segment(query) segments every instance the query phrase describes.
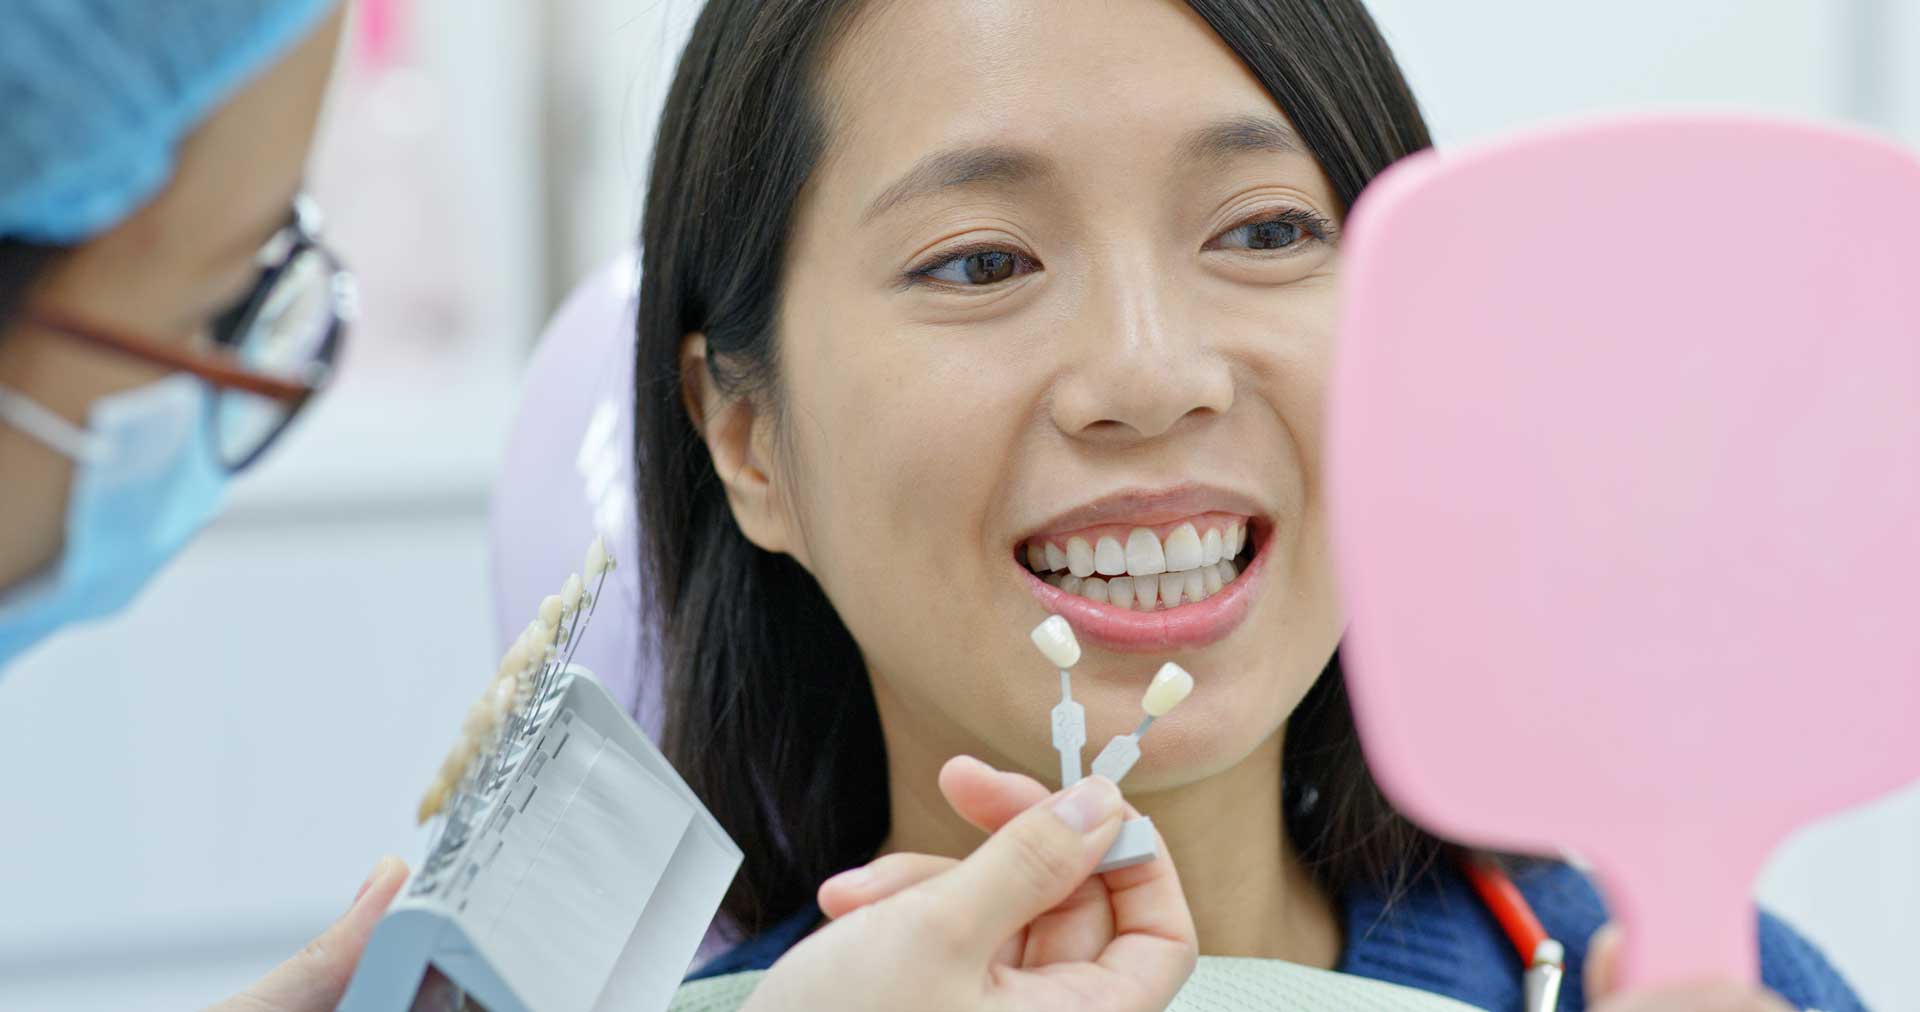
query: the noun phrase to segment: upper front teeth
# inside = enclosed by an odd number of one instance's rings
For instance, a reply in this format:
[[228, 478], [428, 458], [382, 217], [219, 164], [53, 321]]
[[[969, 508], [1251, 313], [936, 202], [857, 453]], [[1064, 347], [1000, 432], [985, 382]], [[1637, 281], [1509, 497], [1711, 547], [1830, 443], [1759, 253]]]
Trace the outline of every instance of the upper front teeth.
[[1128, 573], [1126, 556], [1118, 541], [1112, 537], [1101, 537], [1095, 550], [1095, 567], [1097, 572], [1104, 576], [1118, 576]]
[[1084, 538], [1074, 537], [1069, 540], [1066, 553], [1068, 568], [1074, 576], [1085, 578], [1092, 575], [1096, 568], [1096, 552]]
[[1238, 556], [1245, 543], [1245, 522], [1234, 522], [1221, 527], [1208, 527], [1203, 536], [1193, 522], [1181, 523], [1168, 533], [1164, 542], [1149, 528], [1134, 528], [1128, 532], [1124, 546], [1117, 536], [1103, 534], [1091, 545], [1086, 537], [1076, 536], [1067, 539], [1063, 547], [1050, 540], [1029, 542], [1025, 555], [1030, 568], [1040, 573], [1067, 571], [1083, 580], [1092, 577], [1149, 577], [1167, 573], [1197, 572]]
[[1048, 570], [1056, 571], [1067, 567], [1067, 557], [1065, 551], [1050, 542], [1045, 545], [1044, 551], [1046, 563]]
[[1135, 528], [1130, 532], [1126, 546], [1127, 573], [1134, 576], [1157, 575], [1166, 572], [1168, 567], [1162, 544], [1152, 532], [1144, 528]]
[[1182, 571], [1196, 569], [1202, 562], [1203, 553], [1201, 540], [1193, 524], [1187, 523], [1179, 525], [1168, 537], [1165, 544], [1165, 565], [1168, 571]]

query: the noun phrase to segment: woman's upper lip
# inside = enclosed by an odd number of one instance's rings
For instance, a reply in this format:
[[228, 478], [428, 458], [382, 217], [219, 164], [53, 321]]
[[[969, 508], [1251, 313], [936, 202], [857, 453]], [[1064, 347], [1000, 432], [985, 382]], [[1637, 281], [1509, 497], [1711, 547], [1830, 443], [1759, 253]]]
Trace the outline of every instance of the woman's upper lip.
[[1186, 517], [1208, 512], [1233, 513], [1256, 517], [1264, 515], [1258, 503], [1249, 495], [1214, 486], [1196, 483], [1157, 488], [1129, 488], [1113, 492], [1056, 514], [1022, 534], [1015, 541], [1015, 545], [1050, 534], [1062, 534], [1101, 524], [1124, 523], [1141, 526], [1169, 523]]

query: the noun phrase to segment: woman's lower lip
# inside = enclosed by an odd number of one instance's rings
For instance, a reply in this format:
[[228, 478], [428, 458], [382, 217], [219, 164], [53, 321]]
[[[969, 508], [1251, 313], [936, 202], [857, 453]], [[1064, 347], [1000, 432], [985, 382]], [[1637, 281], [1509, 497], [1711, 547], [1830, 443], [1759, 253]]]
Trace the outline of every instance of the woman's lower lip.
[[1080, 637], [1096, 645], [1119, 652], [1145, 652], [1202, 648], [1225, 638], [1245, 619], [1264, 573], [1266, 551], [1259, 545], [1246, 570], [1220, 591], [1202, 601], [1170, 609], [1141, 612], [1096, 602], [1050, 585], [1022, 566], [1018, 567], [1031, 592], [1049, 613], [1064, 616]]

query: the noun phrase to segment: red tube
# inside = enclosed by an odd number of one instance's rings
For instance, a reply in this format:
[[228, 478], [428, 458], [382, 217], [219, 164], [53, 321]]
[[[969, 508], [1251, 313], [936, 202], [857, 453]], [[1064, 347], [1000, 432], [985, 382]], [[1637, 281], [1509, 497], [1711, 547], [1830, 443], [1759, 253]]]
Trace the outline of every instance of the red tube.
[[1505, 931], [1519, 955], [1522, 966], [1531, 967], [1541, 944], [1550, 939], [1530, 905], [1508, 876], [1492, 858], [1478, 853], [1466, 853], [1459, 862], [1468, 880]]

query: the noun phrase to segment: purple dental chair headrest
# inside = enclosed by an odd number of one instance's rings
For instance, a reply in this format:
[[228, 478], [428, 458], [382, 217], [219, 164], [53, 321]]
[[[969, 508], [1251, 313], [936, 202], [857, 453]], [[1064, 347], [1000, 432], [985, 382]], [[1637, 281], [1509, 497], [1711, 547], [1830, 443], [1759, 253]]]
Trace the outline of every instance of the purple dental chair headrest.
[[584, 551], [596, 533], [603, 535], [617, 562], [575, 660], [592, 671], [656, 739], [660, 729], [659, 672], [652, 634], [641, 623], [641, 589], [633, 467], [634, 298], [638, 274], [637, 256], [630, 252], [590, 274], [570, 295], [546, 327], [526, 368], [518, 408], [491, 501], [490, 542], [496, 641], [502, 652], [534, 616], [539, 602], [582, 566]]

